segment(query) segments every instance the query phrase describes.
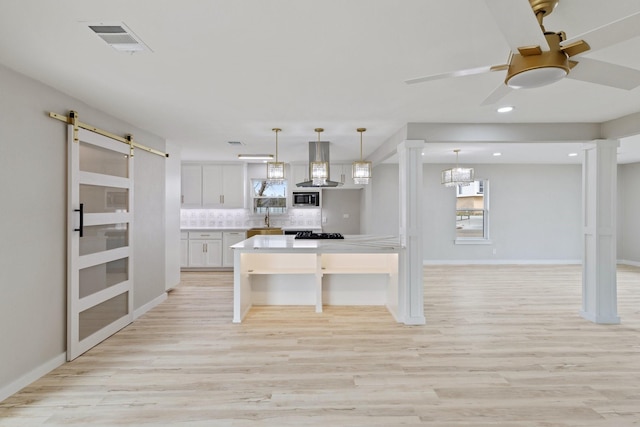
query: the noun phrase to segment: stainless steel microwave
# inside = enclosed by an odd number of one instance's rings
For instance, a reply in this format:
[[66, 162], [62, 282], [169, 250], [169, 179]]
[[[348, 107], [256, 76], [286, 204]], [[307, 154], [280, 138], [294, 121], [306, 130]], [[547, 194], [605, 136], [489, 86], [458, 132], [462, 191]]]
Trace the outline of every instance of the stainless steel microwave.
[[319, 192], [293, 192], [293, 201], [292, 205], [295, 207], [315, 207], [319, 206]]

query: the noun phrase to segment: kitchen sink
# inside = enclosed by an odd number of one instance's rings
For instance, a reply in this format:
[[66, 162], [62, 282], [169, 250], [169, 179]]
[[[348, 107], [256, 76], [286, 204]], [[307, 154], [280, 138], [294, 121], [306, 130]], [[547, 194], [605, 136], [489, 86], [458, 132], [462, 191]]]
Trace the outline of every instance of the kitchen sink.
[[247, 238], [249, 238], [256, 235], [280, 235], [284, 234], [282, 228], [278, 227], [261, 227], [259, 228], [252, 228], [247, 231]]

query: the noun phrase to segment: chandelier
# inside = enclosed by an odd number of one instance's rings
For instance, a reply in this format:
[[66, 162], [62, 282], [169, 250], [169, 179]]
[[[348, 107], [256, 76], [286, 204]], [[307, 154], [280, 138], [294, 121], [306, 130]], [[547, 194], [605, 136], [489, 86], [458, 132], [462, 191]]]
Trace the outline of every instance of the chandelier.
[[357, 128], [357, 132], [361, 133], [360, 134], [360, 161], [354, 161], [352, 165], [352, 177], [355, 184], [368, 184], [370, 179], [372, 175], [372, 163], [369, 161], [363, 161], [362, 156], [362, 133], [366, 131], [366, 128]]
[[[325, 161], [312, 161], [309, 166], [310, 172], [310, 178], [314, 186], [324, 186], [329, 178], [329, 163]], [[325, 130], [322, 128], [315, 128], [314, 131], [318, 133], [318, 143], [316, 147], [316, 152], [319, 153], [320, 149], [320, 133]], [[320, 158], [320, 156], [316, 156], [316, 160]]]
[[474, 181], [474, 168], [463, 168], [458, 166], [458, 153], [461, 151], [458, 149], [453, 150], [456, 154], [456, 165], [454, 168], [443, 170], [441, 174], [441, 183], [447, 187], [458, 186], [466, 186], [470, 184]]
[[284, 180], [285, 174], [285, 164], [278, 161], [278, 133], [282, 130], [279, 128], [273, 128], [272, 131], [274, 131], [276, 135], [276, 143], [275, 158], [275, 162], [267, 162], [267, 180], [276, 182], [280, 182]]

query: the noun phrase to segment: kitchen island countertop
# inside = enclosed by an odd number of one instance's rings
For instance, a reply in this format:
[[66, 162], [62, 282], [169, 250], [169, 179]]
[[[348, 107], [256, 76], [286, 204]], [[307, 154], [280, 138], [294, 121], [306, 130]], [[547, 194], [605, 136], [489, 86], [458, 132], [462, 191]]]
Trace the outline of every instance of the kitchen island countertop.
[[257, 235], [231, 246], [235, 250], [246, 252], [262, 251], [281, 252], [316, 253], [360, 253], [397, 252], [401, 247], [399, 237], [389, 236], [367, 235], [347, 235], [342, 239], [295, 239], [295, 235]]

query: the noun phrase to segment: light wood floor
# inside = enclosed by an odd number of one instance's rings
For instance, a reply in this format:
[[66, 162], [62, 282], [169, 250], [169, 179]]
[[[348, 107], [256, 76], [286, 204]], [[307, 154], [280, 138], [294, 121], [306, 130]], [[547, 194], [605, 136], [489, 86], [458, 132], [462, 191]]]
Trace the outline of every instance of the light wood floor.
[[171, 293], [167, 301], [72, 363], [62, 366], [0, 404], [0, 426], [73, 425], [284, 426], [398, 426], [413, 425], [447, 427], [474, 426], [640, 426], [640, 268], [619, 267], [619, 311], [623, 324], [611, 326], [596, 325], [580, 318], [580, 266], [446, 266], [425, 268], [425, 309], [428, 325], [411, 327], [395, 323], [383, 307], [325, 307], [325, 313], [315, 314], [313, 307], [259, 307], [252, 310], [242, 324], [232, 324], [232, 278], [230, 273], [184, 273], [181, 285]]

